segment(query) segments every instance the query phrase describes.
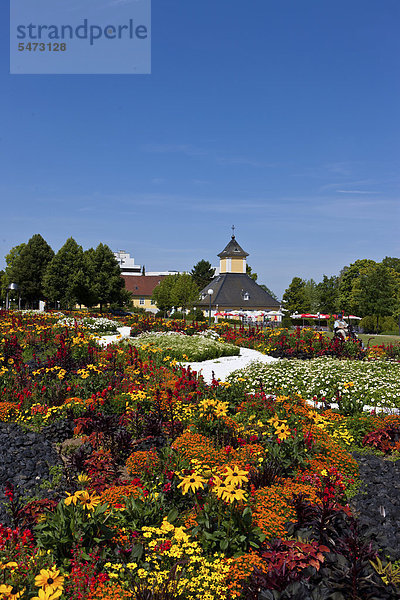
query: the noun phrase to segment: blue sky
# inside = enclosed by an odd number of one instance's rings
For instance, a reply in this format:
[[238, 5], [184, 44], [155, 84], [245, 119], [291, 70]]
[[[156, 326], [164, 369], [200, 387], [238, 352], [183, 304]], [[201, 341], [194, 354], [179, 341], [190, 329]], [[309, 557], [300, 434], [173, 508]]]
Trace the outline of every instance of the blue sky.
[[[126, 249], [146, 270], [189, 269], [202, 257], [216, 266], [218, 254], [229, 240], [234, 223], [237, 240], [250, 255], [247, 260], [263, 282], [280, 296], [294, 276], [321, 280], [323, 274], [338, 274], [341, 268], [362, 257], [380, 260], [386, 256], [400, 256], [399, 166], [400, 40], [398, 33], [400, 6], [398, 0], [290, 0], [210, 1], [152, 0], [152, 75], [9, 75], [9, 6], [0, 0], [0, 197], [1, 201], [0, 268], [9, 249], [39, 232], [56, 252], [70, 235], [85, 248], [106, 242], [113, 250]], [[115, 1], [115, 14], [127, 8], [128, 0]]]

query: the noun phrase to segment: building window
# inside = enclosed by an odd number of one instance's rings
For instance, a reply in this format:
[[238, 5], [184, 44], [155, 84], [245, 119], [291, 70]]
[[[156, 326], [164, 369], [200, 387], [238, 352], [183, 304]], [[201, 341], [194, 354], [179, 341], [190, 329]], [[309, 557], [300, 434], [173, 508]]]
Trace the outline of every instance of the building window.
[[245, 292], [243, 295], [243, 300], [249, 300], [250, 298], [250, 296], [248, 292]]
[[139, 303], [140, 305], [144, 305], [145, 304], [145, 300], [144, 298], [140, 298]]

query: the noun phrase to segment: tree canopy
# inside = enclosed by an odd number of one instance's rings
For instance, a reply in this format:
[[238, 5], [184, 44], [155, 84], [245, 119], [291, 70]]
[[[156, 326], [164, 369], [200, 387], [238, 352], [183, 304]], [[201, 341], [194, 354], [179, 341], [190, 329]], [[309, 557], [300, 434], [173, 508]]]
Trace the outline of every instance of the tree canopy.
[[172, 307], [186, 309], [191, 308], [199, 297], [199, 289], [195, 283], [191, 275], [187, 274], [176, 274], [168, 276], [157, 285], [153, 292], [152, 297], [160, 311], [170, 311]]
[[[120, 268], [116, 259], [112, 251], [107, 245], [100, 243], [95, 250], [91, 249], [85, 252], [85, 264], [86, 268], [89, 297], [85, 304], [91, 306], [99, 304], [101, 310], [105, 304], [113, 304], [123, 303], [123, 298], [121, 295], [124, 285], [124, 281], [121, 277]], [[86, 276], [83, 270], [82, 277]]]
[[193, 280], [199, 289], [200, 290], [207, 286], [212, 280], [214, 276], [215, 269], [212, 267], [210, 262], [202, 259], [193, 267], [190, 274]]
[[38, 301], [44, 298], [43, 280], [44, 274], [48, 265], [54, 256], [53, 250], [40, 234], [35, 234], [22, 248], [16, 257], [13, 266], [13, 276], [15, 281], [19, 286], [22, 299], [31, 306], [37, 305]]
[[44, 277], [44, 290], [47, 297], [54, 302], [59, 302], [61, 308], [73, 308], [76, 303], [81, 304], [87, 299], [89, 291], [88, 288], [88, 283], [84, 275], [85, 271], [85, 262], [82, 248], [71, 236], [56, 254], [47, 267]]
[[389, 270], [384, 264], [377, 264], [363, 272], [357, 280], [353, 288], [353, 295], [356, 299], [362, 315], [376, 316], [376, 327], [377, 333], [379, 328], [379, 318], [392, 315], [396, 307], [396, 297], [399, 291], [399, 287]]
[[305, 290], [306, 282], [299, 277], [294, 277], [289, 286], [285, 291], [282, 298], [282, 304], [284, 309], [288, 311], [288, 315], [296, 312], [300, 313], [310, 311], [310, 306], [309, 301]]

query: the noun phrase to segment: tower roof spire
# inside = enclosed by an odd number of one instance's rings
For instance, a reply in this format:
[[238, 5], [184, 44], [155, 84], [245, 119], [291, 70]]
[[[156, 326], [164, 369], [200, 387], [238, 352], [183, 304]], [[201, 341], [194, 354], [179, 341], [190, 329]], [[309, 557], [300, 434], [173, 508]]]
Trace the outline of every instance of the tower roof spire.
[[232, 226], [232, 231], [233, 233], [231, 239], [223, 251], [218, 254], [221, 259], [226, 258], [246, 258], [249, 254], [243, 250], [236, 240], [234, 234], [235, 226]]

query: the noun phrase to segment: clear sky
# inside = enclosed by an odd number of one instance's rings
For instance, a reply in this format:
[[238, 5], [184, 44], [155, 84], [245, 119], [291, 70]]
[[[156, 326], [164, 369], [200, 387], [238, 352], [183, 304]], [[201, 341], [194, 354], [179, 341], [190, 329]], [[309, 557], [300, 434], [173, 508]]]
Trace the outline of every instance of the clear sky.
[[[238, 242], [250, 255], [247, 260], [260, 279], [280, 297], [294, 276], [321, 280], [323, 274], [338, 274], [341, 268], [362, 257], [379, 261], [386, 256], [400, 256], [399, 162], [400, 156], [399, 114], [400, 100], [400, 4], [398, 0], [207, 0], [152, 0], [152, 75], [9, 75], [9, 6], [6, 0], [0, 0], [0, 268], [9, 249], [39, 232], [56, 252], [70, 235], [86, 249], [101, 242], [129, 252], [147, 270], [190, 270], [200, 258], [217, 265], [217, 255], [229, 240], [234, 223]], [[132, 0], [107, 0], [115, 3], [115, 15]]]

